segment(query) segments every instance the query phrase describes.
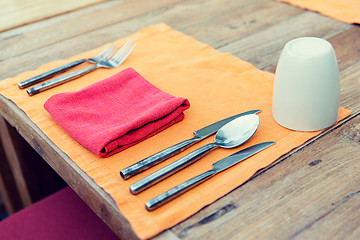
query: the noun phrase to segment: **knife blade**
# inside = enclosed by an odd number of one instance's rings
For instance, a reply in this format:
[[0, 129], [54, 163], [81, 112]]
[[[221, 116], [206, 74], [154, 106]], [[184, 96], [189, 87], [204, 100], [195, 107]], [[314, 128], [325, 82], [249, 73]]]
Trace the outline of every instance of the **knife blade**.
[[161, 194], [145, 203], [145, 206], [148, 211], [152, 211], [163, 205], [168, 202], [176, 198], [185, 192], [191, 189], [205, 181], [220, 172], [234, 165], [243, 161], [248, 158], [276, 143], [274, 142], [264, 142], [259, 144], [249, 147], [231, 155], [220, 160], [214, 163], [212, 169], [201, 174]]
[[129, 179], [139, 173], [144, 171], [149, 168], [156, 165], [186, 149], [197, 142], [205, 138], [214, 134], [223, 126], [234, 119], [238, 118], [238, 117], [250, 114], [255, 114], [260, 112], [260, 110], [254, 110], [248, 111], [243, 113], [232, 116], [209, 125], [194, 132], [194, 137], [181, 142], [168, 148], [161, 151], [138, 162], [120, 171], [120, 176], [125, 180]]

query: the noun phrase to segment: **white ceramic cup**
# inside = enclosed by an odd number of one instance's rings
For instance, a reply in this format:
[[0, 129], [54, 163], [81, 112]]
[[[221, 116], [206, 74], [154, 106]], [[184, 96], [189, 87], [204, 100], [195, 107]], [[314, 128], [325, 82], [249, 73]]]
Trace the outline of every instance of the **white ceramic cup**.
[[324, 39], [312, 37], [304, 37], [292, 40], [286, 44], [280, 56], [276, 71], [273, 92], [273, 116], [276, 122], [285, 127], [293, 130], [302, 131], [314, 131], [324, 129], [334, 124], [337, 120], [340, 97], [340, 88], [339, 69], [335, 54], [331, 44]]

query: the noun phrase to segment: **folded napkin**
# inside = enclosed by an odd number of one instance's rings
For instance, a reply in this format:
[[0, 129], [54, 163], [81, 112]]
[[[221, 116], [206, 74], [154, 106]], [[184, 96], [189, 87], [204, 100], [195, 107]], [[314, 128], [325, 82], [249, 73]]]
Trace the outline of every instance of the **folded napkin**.
[[184, 119], [184, 110], [188, 109], [190, 105], [188, 100], [180, 97], [175, 97], [159, 89], [150, 83], [132, 68], [128, 68], [106, 79], [93, 84], [79, 91], [62, 93], [52, 96], [44, 105], [45, 108], [60, 126], [82, 145], [88, 149], [101, 157], [108, 157], [137, 143], [155, 134]]
[[[86, 52], [65, 60], [49, 63], [32, 72], [22, 74], [14, 78], [0, 81], [0, 93], [11, 100], [24, 111], [35, 124], [66, 154], [102, 189], [114, 199], [121, 213], [131, 226], [123, 225], [121, 231], [134, 232], [140, 239], [147, 239], [182, 221], [244, 183], [260, 169], [264, 168], [288, 152], [322, 132], [297, 132], [282, 127], [272, 119], [272, 94], [274, 74], [258, 70], [251, 64], [226, 53], [222, 53], [164, 24], [159, 24], [141, 30], [128, 37], [116, 41], [116, 45], [123, 45], [129, 38], [136, 42], [137, 46], [123, 65], [116, 69], [100, 69], [83, 77], [31, 97], [17, 87], [17, 82], [70, 61], [95, 55], [107, 46]], [[185, 96], [191, 103], [191, 111], [186, 112], [186, 118], [180, 123], [173, 126], [134, 146], [107, 158], [102, 158], [89, 152], [66, 133], [42, 107], [48, 98], [57, 93], [78, 90], [116, 73], [130, 65], [157, 87], [175, 96]], [[201, 146], [214, 141], [213, 136], [203, 140], [176, 156], [126, 181], [122, 180], [119, 173], [122, 169], [165, 148], [192, 137], [194, 131], [224, 118], [253, 109], [261, 109], [259, 129], [250, 140], [240, 147], [232, 149], [217, 149], [195, 163], [137, 195], [132, 195], [129, 190], [129, 186], [139, 179], [187, 154]], [[273, 141], [277, 143], [241, 163], [236, 165], [217, 175], [151, 213], [145, 210], [145, 202], [179, 184], [211, 168], [213, 163], [239, 150], [264, 141]], [[339, 120], [349, 115], [351, 111], [341, 108], [339, 112]]]
[[285, 2], [298, 7], [318, 12], [326, 16], [328, 16], [340, 21], [347, 23], [360, 23], [360, 0], [315, 0], [317, 1], [311, 0], [279, 0], [277, 1]]

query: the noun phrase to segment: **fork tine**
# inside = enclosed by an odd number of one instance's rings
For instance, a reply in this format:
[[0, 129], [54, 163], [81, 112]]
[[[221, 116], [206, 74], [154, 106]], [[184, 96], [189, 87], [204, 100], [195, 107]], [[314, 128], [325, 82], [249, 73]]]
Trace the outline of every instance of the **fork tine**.
[[130, 54], [136, 45], [136, 43], [132, 44], [127, 50], [126, 48], [127, 52], [123, 53], [125, 54], [123, 55], [120, 57], [119, 57], [116, 59], [115, 60], [117, 63], [117, 65], [121, 65], [127, 58]]
[[132, 41], [128, 41], [130, 42], [127, 42], [121, 50], [121, 53], [119, 50], [119, 53], [115, 55], [113, 55], [115, 56], [111, 59], [117, 62], [125, 56], [123, 55], [127, 55], [127, 53], [135, 43], [132, 43]]
[[109, 46], [103, 51], [98, 55], [95, 57], [98, 57], [100, 60], [101, 61], [109, 59], [109, 57], [111, 57], [114, 53], [115, 52], [117, 47], [115, 46], [117, 45], [112, 44]]
[[130, 40], [126, 42], [121, 49], [110, 59], [114, 60], [116, 59], [123, 54], [131, 43], [132, 41]]

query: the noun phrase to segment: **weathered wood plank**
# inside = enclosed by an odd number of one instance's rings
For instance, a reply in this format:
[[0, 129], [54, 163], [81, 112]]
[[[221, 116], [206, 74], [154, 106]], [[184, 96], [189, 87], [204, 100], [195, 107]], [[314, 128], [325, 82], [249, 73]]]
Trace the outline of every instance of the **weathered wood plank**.
[[[41, 48], [53, 45], [64, 40], [73, 38], [80, 35], [85, 35], [89, 32], [109, 26], [118, 22], [123, 21], [154, 10], [158, 8], [165, 7], [180, 0], [166, 0], [156, 1], [151, 3], [145, 0], [135, 0], [133, 1], [113, 1], [91, 7], [87, 9], [77, 12], [68, 14], [55, 18], [51, 21], [47, 21], [45, 25], [41, 22], [33, 24], [23, 28], [8, 32], [2, 33], [3, 38], [0, 41], [0, 60], [3, 60], [26, 53], [34, 51]], [[98, 46], [107, 42], [106, 34], [97, 39], [86, 43], [91, 45], [87, 45], [88, 49]], [[72, 53], [71, 47], [63, 50], [59, 49], [55, 51], [65, 51], [67, 54]], [[76, 41], [73, 45], [83, 45]], [[77, 53], [75, 51], [73, 55]]]
[[68, 0], [59, 0], [55, 3], [45, 0], [37, 0], [33, 1], [19, 0], [15, 1], [9, 0], [2, 0], [0, 3], [0, 31], [2, 31], [17, 27], [58, 15], [94, 4], [99, 3], [106, 0], [80, 0], [76, 1]]
[[[23, 137], [19, 135], [16, 129], [11, 126], [2, 118], [0, 135], [3, 140], [4, 153], [8, 156], [1, 160], [1, 175], [8, 178], [4, 183], [4, 187], [10, 192], [16, 192], [24, 200], [24, 196], [27, 200], [27, 201], [22, 201], [21, 207], [14, 208], [15, 211], [22, 209], [31, 203], [33, 203], [53, 193], [66, 185], [63, 181], [35, 151], [24, 139]], [[12, 196], [11, 201], [15, 204], [18, 200], [19, 196]], [[3, 172], [7, 164], [11, 167], [7, 172]], [[12, 175], [14, 175], [15, 179], [11, 179]], [[14, 180], [17, 182], [14, 184]], [[14, 211], [10, 212], [8, 213], [13, 213]]]
[[2, 142], [0, 137], [0, 172], [0, 190], [1, 194], [2, 202], [8, 215], [12, 214], [19, 210], [23, 208], [23, 205], [17, 189], [14, 177], [8, 162]]
[[[287, 41], [298, 36], [307, 35], [315, 31], [320, 37], [328, 37], [350, 27], [348, 25], [329, 19], [317, 14], [308, 12], [300, 14], [304, 11], [277, 2], [247, 1], [239, 6], [229, 4], [222, 8], [219, 0], [207, 1], [200, 9], [196, 4], [176, 4], [170, 7], [157, 9], [156, 15], [144, 14], [131, 19], [122, 18], [109, 22], [110, 26], [94, 27], [80, 36], [73, 34], [81, 29], [77, 27], [67, 28], [64, 34], [66, 38], [57, 40], [55, 49], [53, 44], [35, 49], [23, 48], [29, 51], [20, 56], [16, 56], [4, 59], [8, 66], [6, 71], [0, 68], [0, 74], [4, 77], [14, 76], [24, 71], [34, 69], [47, 62], [68, 57], [77, 53], [88, 50], [90, 46], [95, 47], [127, 35], [143, 27], [163, 21], [180, 30], [224, 52], [229, 52], [266, 70], [274, 71], [274, 65], [277, 61], [282, 48]], [[55, 26], [48, 26], [52, 28], [62, 29], [66, 26], [76, 26], [75, 22], [83, 22], [87, 15], [72, 19], [65, 23], [59, 23]], [[26, 34], [22, 37], [34, 39], [33, 34], [43, 35], [49, 28], [45, 28], [35, 32]], [[287, 24], [300, 25], [304, 27], [293, 30], [293, 35], [284, 30], [289, 26]], [[308, 29], [309, 24], [314, 26], [313, 22], [319, 22], [316, 29]], [[15, 46], [17, 51], [12, 51], [11, 47], [6, 50], [10, 53], [19, 51], [19, 46]], [[114, 6], [113, 8], [104, 10], [116, 12]], [[31, 57], [35, 60], [31, 62], [25, 61]], [[214, 6], [221, 6], [216, 9], [217, 13], [214, 13]], [[26, 41], [18, 42], [33, 46]], [[17, 65], [22, 65], [24, 69], [18, 69]], [[220, 23], [227, 22], [225, 26]], [[70, 54], [68, 49], [73, 49]], [[177, 19], [176, 23], [171, 19]], [[54, 36], [48, 37], [54, 40]], [[79, 46], [79, 42], [84, 43]], [[208, 12], [213, 14], [204, 14]]]
[[21, 202], [24, 207], [28, 206], [32, 204], [32, 200], [28, 189], [26, 181], [23, 175], [18, 152], [12, 140], [9, 130], [9, 128], [5, 120], [1, 116], [0, 121], [1, 141], [3, 145], [5, 152], [6, 158], [7, 156], [9, 166], [14, 177], [15, 183], [15, 187], [18, 191]]
[[360, 81], [359, 83], [360, 75], [360, 63], [358, 63], [356, 68], [352, 68], [353, 71], [349, 71], [342, 77], [341, 84], [341, 100], [340, 98], [341, 105], [353, 111], [353, 115], [360, 112], [360, 108], [359, 104], [360, 100]]
[[339, 65], [341, 81], [341, 105], [353, 111], [353, 113], [360, 113], [360, 108], [359, 104], [360, 100], [360, 53], [360, 41], [357, 40], [360, 39], [360, 30], [359, 26], [352, 26], [349, 30], [345, 31], [330, 38], [329, 41], [334, 47], [337, 57]]
[[157, 236], [155, 236], [155, 237], [151, 239], [154, 240], [159, 240], [163, 239], [170, 240], [181, 240], [181, 238], [179, 238], [174, 232], [170, 230], [167, 230]]
[[[1, 53], [0, 57], [7, 66], [0, 65], [0, 74], [4, 77], [11, 77], [28, 70], [34, 69], [50, 61], [66, 58], [79, 53], [128, 35], [146, 26], [164, 22], [175, 28], [193, 36], [201, 41], [216, 47], [224, 45], [260, 30], [264, 30], [270, 26], [302, 12], [303, 11], [295, 8], [289, 8], [285, 5], [274, 2], [267, 3], [262, 0], [253, 1], [249, 0], [240, 2], [229, 1], [227, 5], [220, 0], [205, 1], [199, 9], [199, 1], [185, 1], [167, 6], [159, 5], [159, 9], [143, 7], [152, 13], [135, 10], [125, 5], [127, 2], [109, 6], [95, 13], [101, 15], [116, 15], [117, 8], [128, 9], [128, 14], [122, 17], [108, 19], [96, 24], [91, 22], [91, 28], [76, 23], [84, 23], [91, 13], [75, 17], [66, 21], [49, 26], [11, 39], [12, 44], [6, 41], [0, 42], [0, 46], [7, 46]], [[62, 38], [55, 38], [52, 34], [45, 34], [51, 29], [57, 29], [64, 34]], [[34, 40], [36, 35], [44, 35], [45, 39], [38, 44]], [[225, 25], [218, 24], [232, 19], [232, 23]], [[267, 13], [264, 19], [260, 15]], [[28, 59], [34, 59], [30, 63]], [[19, 65], [23, 67], [19, 69]]]
[[355, 236], [359, 236], [360, 212], [359, 204], [360, 188], [360, 168], [358, 163], [360, 159], [360, 115], [357, 115], [346, 124], [331, 132], [306, 147], [290, 155], [283, 158], [275, 165], [211, 205], [171, 229], [176, 234], [182, 239], [310, 239], [351, 239]]
[[[199, 40], [221, 50], [233, 42], [235, 42], [250, 36], [258, 32], [263, 31], [274, 25], [276, 25], [290, 18], [296, 17], [304, 12], [302, 9], [286, 6], [273, 1], [267, 1], [259, 0], [257, 1], [248, 1], [234, 2], [237, 5], [231, 6], [221, 13], [217, 13], [187, 26], [182, 24], [176, 25], [174, 27], [189, 35], [190, 35]], [[204, 8], [204, 11], [209, 11], [210, 6], [209, 8]], [[216, 7], [210, 10], [213, 10], [219, 7]]]
[[15, 126], [18, 131], [24, 138], [39, 154], [77, 193], [94, 211], [117, 235], [127, 239], [137, 239], [137, 237], [130, 226], [126, 218], [122, 215], [113, 199], [101, 188], [66, 155], [58, 147], [52, 143], [42, 131], [33, 123], [30, 120], [23, 111], [18, 108], [15, 104], [0, 96], [0, 113], [11, 125]]
[[[359, 235], [359, 205], [360, 177], [353, 179], [353, 175], [359, 175], [360, 145], [359, 133], [360, 125], [359, 115], [360, 89], [360, 67], [357, 53], [360, 48], [358, 43], [350, 43], [357, 37], [359, 29], [355, 25], [348, 30], [329, 38], [338, 54], [339, 66], [342, 73], [342, 84], [341, 105], [353, 111], [353, 119], [336, 130], [326, 134], [302, 150], [278, 160], [281, 162], [261, 175], [263, 180], [253, 179], [246, 184], [184, 222], [179, 224], [170, 230], [175, 233], [182, 239], [218, 239], [307, 239], [311, 238], [356, 239]], [[326, 166], [316, 172], [310, 172], [304, 164], [304, 158], [308, 162], [308, 166], [314, 167], [321, 163]], [[333, 224], [334, 219], [341, 219], [342, 224], [337, 224], [335, 228], [328, 230], [328, 226]], [[253, 184], [254, 189], [242, 189], [248, 184]], [[346, 170], [338, 171], [340, 164], [343, 168], [346, 163]], [[352, 181], [350, 185], [343, 186], [338, 183], [345, 183]], [[286, 182], [284, 186], [280, 187], [275, 183]], [[245, 197], [252, 194], [256, 195], [249, 200]], [[265, 181], [265, 186], [261, 187], [260, 181]], [[311, 203], [311, 207], [300, 204]], [[160, 233], [158, 239], [164, 239]], [[273, 176], [267, 181], [267, 176]], [[327, 165], [328, 161], [333, 165]], [[289, 167], [293, 172], [289, 172]], [[234, 196], [235, 200], [229, 196]], [[303, 165], [299, 166], [300, 161]], [[298, 190], [292, 191], [291, 188]]]
[[[231, 53], [266, 71], [274, 72], [276, 64], [282, 48], [287, 41], [296, 37], [311, 35], [326, 38], [333, 44], [338, 57], [342, 78], [341, 105], [354, 111], [353, 119], [330, 131], [301, 148], [279, 159], [279, 161], [242, 186], [171, 229], [159, 235], [155, 239], [259, 239], [267, 238], [280, 239], [297, 238], [302, 239], [315, 238], [356, 239], [359, 235], [359, 158], [359, 92], [360, 64], [359, 27], [345, 24], [318, 14], [273, 1], [259, 0], [229, 1], [219, 0], [168, 0], [156, 1], [135, 0], [131, 1], [113, 1], [14, 30], [5, 32], [0, 40], [0, 78], [11, 77], [25, 71], [34, 69], [47, 62], [65, 58], [126, 36], [148, 25], [164, 22], [176, 29], [184, 32], [222, 51]], [[128, 222], [121, 214], [112, 199], [101, 189], [65, 155], [15, 106], [1, 97], [0, 112], [40, 154], [75, 190], [118, 235], [127, 238], [136, 238]], [[327, 226], [336, 226], [330, 230]]]
[[328, 39], [333, 46], [339, 63], [340, 72], [346, 72], [349, 68], [352, 72], [351, 68], [357, 68], [360, 61], [360, 41], [357, 40], [360, 39], [360, 27], [355, 25], [349, 29], [338, 34]]
[[341, 32], [350, 28], [351, 26], [347, 25], [312, 12], [305, 12], [292, 18], [287, 19], [262, 31], [257, 32], [237, 41], [235, 41], [219, 49], [222, 51], [230, 52], [236, 56], [255, 65], [257, 68], [272, 72], [276, 71], [274, 67], [277, 64], [281, 51], [287, 42], [295, 38], [307, 36], [319, 37], [327, 39]]

